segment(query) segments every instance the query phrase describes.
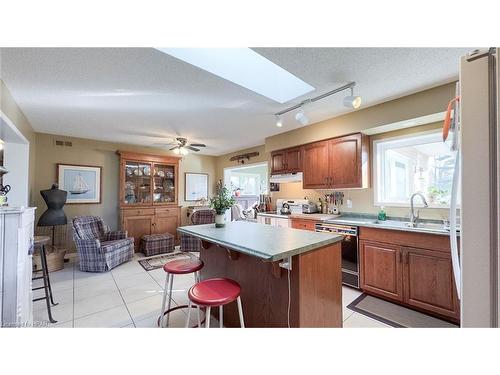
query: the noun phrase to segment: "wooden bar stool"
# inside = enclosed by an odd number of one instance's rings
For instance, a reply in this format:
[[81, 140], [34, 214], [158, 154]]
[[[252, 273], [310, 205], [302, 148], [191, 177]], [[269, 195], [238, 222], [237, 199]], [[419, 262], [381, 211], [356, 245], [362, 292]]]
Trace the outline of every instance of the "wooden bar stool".
[[46, 300], [47, 310], [50, 323], [57, 323], [57, 321], [53, 319], [51, 311], [51, 303], [53, 307], [59, 304], [54, 302], [53, 297], [50, 281], [47, 262], [45, 245], [51, 240], [49, 236], [34, 236], [34, 247], [39, 250], [40, 254], [41, 266], [41, 270], [35, 270], [34, 272], [42, 271], [42, 276], [32, 278], [33, 282], [35, 280], [43, 279], [43, 286], [34, 288], [32, 288], [33, 291], [41, 289], [44, 289], [45, 295], [44, 297], [37, 298], [33, 299], [33, 303], [34, 302], [42, 300]]
[[[173, 281], [174, 274], [176, 275], [195, 273], [195, 281], [200, 282], [200, 276], [199, 272], [203, 267], [203, 262], [196, 258], [190, 258], [188, 259], [178, 259], [170, 261], [163, 266], [163, 270], [166, 272], [166, 276], [163, 300], [158, 324], [159, 328], [163, 328], [164, 318], [166, 314], [166, 325], [168, 328], [170, 312], [179, 309], [188, 307], [192, 308], [191, 304], [187, 305], [178, 306], [174, 308], [171, 308]], [[168, 293], [168, 302], [167, 311], [165, 308], [167, 298]], [[199, 306], [197, 306], [199, 319], [200, 317], [199, 310]], [[198, 321], [199, 326], [201, 326], [200, 318]]]
[[[240, 295], [241, 291], [241, 287], [236, 281], [225, 278], [213, 278], [199, 282], [192, 287], [190, 289], [188, 293], [189, 300], [188, 311], [188, 315], [186, 323], [186, 329], [189, 325], [191, 308], [192, 303], [194, 303], [198, 306], [202, 306], [206, 307], [206, 320], [205, 327], [210, 328], [210, 319], [211, 307], [219, 307], [219, 324], [221, 329], [223, 326], [223, 306], [236, 300], [238, 308], [240, 324], [241, 328], [244, 328], [244, 320]], [[199, 310], [198, 308], [198, 321], [200, 321]]]

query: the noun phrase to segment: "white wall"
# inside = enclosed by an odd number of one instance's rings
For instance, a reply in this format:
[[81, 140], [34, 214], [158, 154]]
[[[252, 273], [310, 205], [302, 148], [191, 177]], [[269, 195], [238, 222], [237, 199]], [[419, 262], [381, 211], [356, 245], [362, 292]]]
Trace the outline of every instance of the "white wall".
[[3, 178], [3, 185], [11, 185], [11, 190], [7, 195], [9, 206], [28, 206], [29, 198], [29, 143], [26, 138], [22, 135], [7, 117], [0, 111], [0, 137], [4, 142], [4, 167], [10, 171]]

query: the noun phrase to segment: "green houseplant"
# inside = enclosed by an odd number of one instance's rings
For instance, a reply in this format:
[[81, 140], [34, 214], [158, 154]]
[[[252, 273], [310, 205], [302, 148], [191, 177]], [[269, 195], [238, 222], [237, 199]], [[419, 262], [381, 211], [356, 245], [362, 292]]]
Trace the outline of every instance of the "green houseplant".
[[235, 200], [232, 194], [227, 187], [223, 186], [219, 186], [217, 192], [217, 193], [214, 197], [210, 198], [210, 207], [214, 209], [216, 214], [215, 221], [215, 226], [218, 228], [225, 226], [225, 214], [226, 210], [230, 208], [235, 204]]

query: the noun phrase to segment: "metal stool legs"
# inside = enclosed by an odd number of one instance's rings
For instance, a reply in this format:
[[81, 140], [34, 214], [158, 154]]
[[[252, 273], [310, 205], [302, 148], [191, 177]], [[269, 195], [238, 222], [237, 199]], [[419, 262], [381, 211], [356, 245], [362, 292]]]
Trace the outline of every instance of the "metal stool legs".
[[51, 311], [51, 304], [56, 307], [57, 303], [54, 302], [53, 297], [48, 269], [45, 246], [43, 243], [40, 248], [40, 257], [42, 269], [42, 276], [33, 278], [33, 280], [43, 279], [43, 287], [32, 288], [35, 290], [44, 289], [45, 295], [44, 297], [37, 298], [32, 301], [46, 300], [47, 310], [50, 323], [57, 323], [57, 321], [53, 319]]
[[[173, 286], [173, 280], [174, 274], [167, 273], [165, 283], [164, 294], [160, 314], [159, 327], [161, 328], [169, 326], [169, 322], [170, 312], [179, 308], [185, 308], [185, 305], [176, 307], [171, 309], [172, 294]], [[197, 311], [198, 327], [201, 327], [202, 321], [201, 322], [200, 306], [196, 305]], [[190, 317], [192, 305], [190, 300], [188, 306], [188, 311], [187, 328], [189, 325]], [[199, 282], [201, 279], [200, 273], [198, 270], [195, 274], [195, 282]], [[166, 325], [163, 324], [166, 319]], [[167, 295], [168, 297], [168, 303], [167, 300]], [[167, 309], [165, 310], [166, 305]]]
[[[245, 328], [243, 313], [241, 300], [241, 296], [236, 299], [238, 309], [240, 324], [240, 328]], [[210, 322], [211, 306], [206, 306], [205, 324], [205, 328], [210, 328]], [[223, 305], [219, 305], [219, 327], [223, 329]], [[189, 328], [190, 315], [192, 304], [191, 300], [189, 300], [188, 309], [188, 316], [186, 321], [185, 328]], [[198, 327], [202, 328], [201, 327], [199, 312], [200, 307], [198, 305]]]

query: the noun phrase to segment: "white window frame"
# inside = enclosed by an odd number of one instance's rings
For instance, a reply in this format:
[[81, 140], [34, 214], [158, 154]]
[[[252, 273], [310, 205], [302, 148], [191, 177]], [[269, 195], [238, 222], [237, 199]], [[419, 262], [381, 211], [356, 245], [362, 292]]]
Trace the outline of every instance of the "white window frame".
[[[379, 176], [383, 178], [385, 166], [381, 166], [378, 156], [380, 148], [379, 149], [381, 143], [388, 143], [386, 148], [390, 148], [390, 142], [396, 142], [404, 147], [405, 143], [400, 141], [407, 139], [407, 144], [412, 145], [413, 144], [412, 140], [407, 138], [427, 136], [431, 140], [441, 134], [440, 129], [434, 129], [428, 131], [381, 139], [373, 141], [372, 148], [373, 193], [373, 198], [374, 206], [378, 207], [382, 206], [387, 207], [410, 207], [410, 201], [404, 203], [400, 202], [386, 202], [380, 201], [379, 196], [383, 196], [379, 192]], [[448, 209], [450, 205], [436, 204], [429, 204], [428, 208], [435, 208]], [[421, 204], [420, 200], [416, 201], [416, 205], [420, 206]]]

